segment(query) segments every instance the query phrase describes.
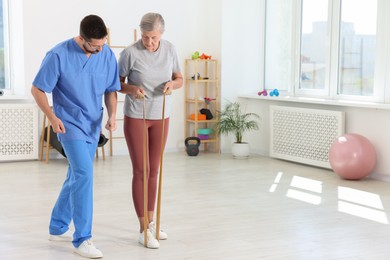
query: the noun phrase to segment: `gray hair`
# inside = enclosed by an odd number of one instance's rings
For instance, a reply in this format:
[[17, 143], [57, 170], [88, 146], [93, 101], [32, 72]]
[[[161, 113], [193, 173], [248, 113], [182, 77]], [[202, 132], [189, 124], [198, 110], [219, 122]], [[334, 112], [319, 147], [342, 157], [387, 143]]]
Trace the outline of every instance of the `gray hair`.
[[161, 34], [164, 33], [165, 29], [165, 22], [163, 18], [160, 14], [156, 13], [146, 13], [142, 18], [140, 24], [140, 28], [141, 32], [150, 32], [155, 30], [159, 30]]

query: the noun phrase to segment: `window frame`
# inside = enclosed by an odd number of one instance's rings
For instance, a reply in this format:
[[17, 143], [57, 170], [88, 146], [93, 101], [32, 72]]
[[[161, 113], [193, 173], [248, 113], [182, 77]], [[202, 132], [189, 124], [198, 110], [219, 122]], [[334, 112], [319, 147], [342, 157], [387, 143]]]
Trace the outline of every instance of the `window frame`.
[[325, 74], [325, 78], [324, 89], [300, 89], [300, 80], [301, 70], [300, 72], [301, 64], [301, 55], [302, 33], [302, 25], [301, 27], [302, 19], [302, 12], [303, 0], [298, 1], [294, 1], [296, 5], [296, 13], [292, 16], [295, 17], [295, 23], [296, 33], [295, 37], [296, 45], [294, 51], [296, 54], [294, 58], [294, 65], [295, 69], [294, 74], [294, 81], [292, 93], [294, 93], [294, 96], [313, 97], [311, 96], [324, 98], [329, 97], [330, 93], [330, 83], [331, 73], [330, 69], [331, 53], [331, 48], [329, 48], [331, 39], [330, 35], [331, 27], [331, 3], [328, 4], [328, 18], [329, 24], [328, 29], [326, 33], [326, 44], [327, 48], [325, 56], [326, 56], [325, 67], [326, 69]]
[[24, 64], [24, 53], [23, 20], [23, 0], [2, 0], [3, 2], [4, 23], [5, 57], [5, 72], [6, 84], [9, 88], [4, 89], [4, 96], [1, 97], [0, 100], [7, 99], [28, 99], [25, 83]]

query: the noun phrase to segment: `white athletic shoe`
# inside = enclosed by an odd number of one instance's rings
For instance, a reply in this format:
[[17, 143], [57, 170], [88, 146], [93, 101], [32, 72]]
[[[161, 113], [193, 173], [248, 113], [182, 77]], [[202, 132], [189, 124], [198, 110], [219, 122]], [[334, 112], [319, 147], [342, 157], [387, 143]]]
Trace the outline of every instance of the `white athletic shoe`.
[[[149, 223], [148, 227], [154, 237], [156, 238], [156, 233], [157, 235], [156, 228], [156, 223], [153, 221]], [[167, 233], [160, 229], [159, 238], [159, 240], [166, 240], [168, 237]]]
[[50, 235], [49, 238], [50, 241], [54, 241], [67, 242], [71, 242], [73, 239], [73, 233], [69, 228], [66, 232], [60, 235]]
[[[148, 248], [155, 249], [159, 248], [159, 243], [155, 238], [149, 229], [147, 229], [147, 243], [146, 247]], [[144, 230], [139, 236], [139, 243], [145, 246], [144, 239]]]
[[103, 256], [102, 252], [98, 249], [95, 246], [90, 239], [86, 240], [79, 246], [80, 247], [74, 249], [74, 252], [84, 257], [92, 259], [102, 258]]

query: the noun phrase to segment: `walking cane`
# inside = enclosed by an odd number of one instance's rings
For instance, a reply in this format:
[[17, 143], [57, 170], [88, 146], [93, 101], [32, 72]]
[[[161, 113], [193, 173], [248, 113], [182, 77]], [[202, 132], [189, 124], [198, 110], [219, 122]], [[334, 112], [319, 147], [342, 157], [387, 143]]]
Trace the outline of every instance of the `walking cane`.
[[147, 237], [148, 219], [147, 201], [148, 199], [148, 187], [147, 182], [148, 184], [147, 177], [147, 170], [146, 165], [147, 167], [147, 160], [146, 162], [147, 157], [147, 153], [146, 126], [145, 103], [145, 98], [143, 95], [143, 147], [143, 180], [144, 194], [143, 192], [144, 198], [144, 231], [143, 229], [144, 235], [144, 246], [147, 247], [147, 242], [148, 244]]
[[156, 231], [157, 229], [156, 235], [156, 239], [159, 240], [160, 226], [160, 218], [161, 200], [162, 180], [162, 170], [163, 160], [164, 146], [165, 132], [164, 134], [165, 127], [164, 122], [165, 124], [165, 109], [166, 93], [164, 93], [163, 98], [162, 118], [162, 131], [161, 146], [160, 165], [159, 181], [158, 186], [158, 193], [157, 204], [156, 223]]

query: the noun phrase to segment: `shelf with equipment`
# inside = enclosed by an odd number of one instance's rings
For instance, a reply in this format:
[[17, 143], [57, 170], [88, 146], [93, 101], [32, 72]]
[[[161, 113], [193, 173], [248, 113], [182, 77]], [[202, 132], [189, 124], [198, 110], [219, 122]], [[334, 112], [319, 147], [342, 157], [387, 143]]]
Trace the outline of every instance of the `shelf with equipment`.
[[217, 112], [220, 108], [218, 65], [218, 61], [214, 59], [185, 59], [185, 73], [184, 71], [185, 82], [185, 138], [192, 137], [199, 137], [201, 144], [200, 150], [207, 151], [219, 152], [219, 137], [214, 128], [216, 121]]

